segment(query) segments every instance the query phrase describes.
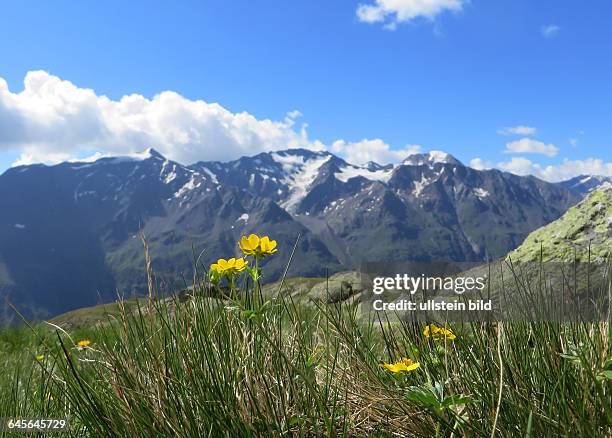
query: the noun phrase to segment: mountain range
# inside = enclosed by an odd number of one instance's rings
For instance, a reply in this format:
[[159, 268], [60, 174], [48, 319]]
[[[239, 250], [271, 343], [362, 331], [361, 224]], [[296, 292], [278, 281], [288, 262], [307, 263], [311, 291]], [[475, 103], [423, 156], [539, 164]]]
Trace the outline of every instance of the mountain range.
[[191, 284], [196, 259], [199, 272], [217, 258], [238, 255], [237, 240], [247, 233], [267, 234], [278, 241], [279, 253], [266, 262], [265, 280], [274, 280], [283, 274], [294, 244], [300, 235], [288, 275], [316, 276], [360, 267], [361, 262], [387, 260], [436, 260], [481, 261], [500, 257], [517, 247], [530, 232], [554, 220], [605, 180], [586, 176], [556, 184], [494, 170], [475, 170], [443, 151], [411, 155], [398, 165], [353, 165], [328, 152], [297, 149], [264, 153], [228, 162], [200, 162], [186, 166], [170, 160], [150, 148], [145, 152], [123, 157], [106, 157], [91, 161], [13, 167], [0, 176], [0, 298], [8, 297], [31, 317], [42, 317], [116, 298], [118, 292], [126, 296], [144, 293], [147, 286], [142, 235], [147, 239], [158, 286], [169, 291]]
[[583, 196], [588, 194], [596, 190], [605, 185], [612, 184], [612, 178], [603, 176], [591, 175], [581, 175], [559, 183], [559, 185]]

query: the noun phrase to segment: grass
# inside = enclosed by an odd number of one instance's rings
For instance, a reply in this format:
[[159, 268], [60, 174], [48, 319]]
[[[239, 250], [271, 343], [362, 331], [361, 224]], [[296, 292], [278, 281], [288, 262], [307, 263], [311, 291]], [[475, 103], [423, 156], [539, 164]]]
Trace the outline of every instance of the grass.
[[145, 301], [145, 299], [139, 298], [123, 299], [123, 301], [88, 307], [73, 310], [53, 318], [50, 322], [65, 329], [79, 328], [90, 328], [98, 323], [107, 321], [109, 319], [120, 317], [123, 310], [133, 311], [137, 308], [139, 304]]
[[[103, 314], [107, 322], [69, 331], [48, 324], [8, 329], [0, 333], [0, 417], [67, 417], [71, 422], [70, 437], [178, 436], [182, 437], [221, 436], [419, 436], [426, 437], [609, 436], [612, 432], [610, 322], [569, 324], [546, 322], [468, 323], [449, 326], [457, 338], [434, 340], [423, 335], [423, 324], [405, 322], [395, 323], [363, 321], [357, 304], [309, 305], [294, 302], [290, 294], [262, 295], [258, 286], [246, 285], [232, 300], [211, 299], [209, 282], [201, 281], [190, 300], [167, 299], [138, 301]], [[417, 370], [395, 374], [380, 366], [380, 361], [393, 362], [405, 357], [421, 363]], [[81, 350], [76, 346], [79, 339], [91, 339], [92, 345]], [[42, 362], [34, 356], [44, 354]]]

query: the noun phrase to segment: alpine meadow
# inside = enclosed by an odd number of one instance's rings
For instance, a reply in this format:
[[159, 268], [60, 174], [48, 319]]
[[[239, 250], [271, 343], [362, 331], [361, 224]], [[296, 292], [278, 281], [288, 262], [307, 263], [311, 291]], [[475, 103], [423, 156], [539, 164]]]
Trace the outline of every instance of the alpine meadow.
[[0, 9], [0, 438], [27, 437], [88, 438], [266, 438], [270, 437], [407, 438], [612, 438], [612, 105], [612, 1], [568, 1], [402, 0], [290, 1], [181, 0], [79, 2], [60, 0], [52, 2], [5, 2]]

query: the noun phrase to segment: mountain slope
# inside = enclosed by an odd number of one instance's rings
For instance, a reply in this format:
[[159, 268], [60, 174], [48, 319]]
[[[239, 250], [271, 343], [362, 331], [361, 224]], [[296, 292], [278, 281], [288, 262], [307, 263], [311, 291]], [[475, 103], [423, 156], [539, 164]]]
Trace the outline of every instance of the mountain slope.
[[500, 257], [518, 245], [529, 232], [555, 219], [581, 198], [579, 194], [532, 177], [522, 177], [494, 170], [480, 171], [465, 166], [449, 154], [438, 151], [410, 156], [399, 166], [381, 166], [371, 162], [366, 166], [356, 166], [326, 152], [316, 152], [298, 149], [247, 157], [227, 163], [198, 163], [191, 168], [213, 173], [220, 183], [240, 187], [256, 196], [272, 199], [330, 245], [330, 251], [349, 268], [357, 268], [362, 261], [388, 259], [435, 260], [445, 259], [474, 261]]
[[[255, 198], [248, 193], [233, 187], [222, 186], [212, 177], [168, 160], [153, 150], [137, 157], [105, 158], [92, 163], [65, 163], [55, 166], [31, 166], [12, 168], [0, 177], [0, 298], [8, 296], [30, 315], [39, 315], [38, 310], [53, 314], [114, 299], [118, 291], [128, 296], [145, 292], [147, 285], [142, 242], [139, 235], [142, 230], [148, 239], [158, 282], [169, 291], [183, 287], [193, 275], [193, 244], [198, 252], [205, 249], [201, 262], [206, 264], [219, 257], [230, 257], [237, 254], [236, 242], [242, 233], [267, 232], [276, 237], [281, 253], [289, 254], [297, 236], [301, 236], [296, 256], [306, 260], [301, 266], [302, 273], [311, 275], [323, 273], [326, 266], [336, 270], [340, 266], [321, 241], [272, 201]], [[272, 279], [283, 272], [285, 260], [271, 260], [267, 270]]]
[[561, 186], [582, 196], [584, 196], [593, 191], [598, 189], [603, 186], [608, 184], [612, 184], [612, 178], [603, 176], [593, 175], [581, 175], [559, 183], [557, 183]]
[[593, 192], [577, 205], [571, 208], [559, 219], [531, 233], [522, 245], [510, 253], [509, 257], [514, 261], [526, 261], [539, 260], [541, 255], [544, 261], [573, 261], [575, 257], [579, 260], [601, 261], [612, 254], [612, 186], [606, 186]]
[[279, 242], [279, 256], [270, 259], [266, 268], [267, 281], [281, 276], [296, 238], [301, 236], [289, 275], [311, 276], [358, 268], [362, 262], [381, 260], [439, 260], [478, 261], [501, 256], [517, 246], [529, 232], [559, 217], [570, 206], [577, 202], [581, 196], [560, 186], [529, 177], [521, 177], [493, 170], [481, 171], [466, 167], [451, 155], [440, 152], [413, 155], [399, 165], [379, 165], [355, 166], [329, 153], [297, 149], [255, 155], [226, 163], [206, 161], [187, 166], [168, 160], [153, 150], [127, 157], [102, 158], [94, 162], [64, 163], [54, 166], [33, 165], [12, 168], [0, 176], [0, 294], [17, 302], [34, 316], [38, 307], [52, 314], [113, 299], [118, 291], [128, 296], [145, 292], [146, 276], [140, 231], [147, 235], [157, 283], [169, 291], [185, 287], [193, 276], [194, 260], [203, 249], [199, 270], [217, 258], [238, 255], [236, 241], [245, 233], [269, 234]]

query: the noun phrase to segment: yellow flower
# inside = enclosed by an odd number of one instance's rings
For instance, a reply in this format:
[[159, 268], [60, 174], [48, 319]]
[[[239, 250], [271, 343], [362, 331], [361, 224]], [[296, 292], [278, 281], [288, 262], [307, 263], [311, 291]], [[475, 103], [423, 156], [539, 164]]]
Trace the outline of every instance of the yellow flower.
[[249, 237], [243, 235], [238, 245], [245, 255], [256, 255], [260, 242], [260, 237], [255, 234], [250, 234]]
[[91, 343], [91, 341], [86, 339], [84, 340], [80, 340], [77, 344], [78, 347], [83, 348], [88, 348]]
[[431, 337], [435, 340], [442, 340], [446, 339], [450, 340], [454, 340], [457, 336], [449, 329], [439, 327], [433, 324], [429, 324], [424, 329], [423, 333], [425, 337]]
[[390, 364], [385, 362], [379, 365], [394, 373], [396, 373], [412, 371], [420, 367], [420, 362], [414, 362], [410, 359], [406, 358], [402, 358], [401, 360], [395, 363]]
[[239, 246], [245, 255], [259, 256], [263, 257], [274, 254], [277, 250], [277, 242], [271, 239], [267, 236], [260, 237], [254, 233], [248, 236], [243, 236], [239, 242]]
[[217, 263], [211, 265], [210, 269], [214, 271], [218, 274], [227, 276], [235, 274], [242, 271], [246, 268], [248, 261], [243, 258], [232, 258], [228, 260], [222, 259], [218, 259]]
[[260, 250], [259, 248], [260, 255], [264, 256], [271, 255], [277, 252], [276, 245], [277, 247], [277, 242], [274, 240], [270, 240], [268, 236], [265, 236], [260, 239]]
[[45, 357], [44, 355], [38, 355], [35, 357], [37, 361], [43, 361]]
[[233, 265], [233, 269], [238, 272], [239, 272], [243, 271], [248, 263], [248, 261], [243, 258], [239, 258], [235, 259], [230, 259], [229, 263], [231, 264], [231, 261], [234, 260]]

